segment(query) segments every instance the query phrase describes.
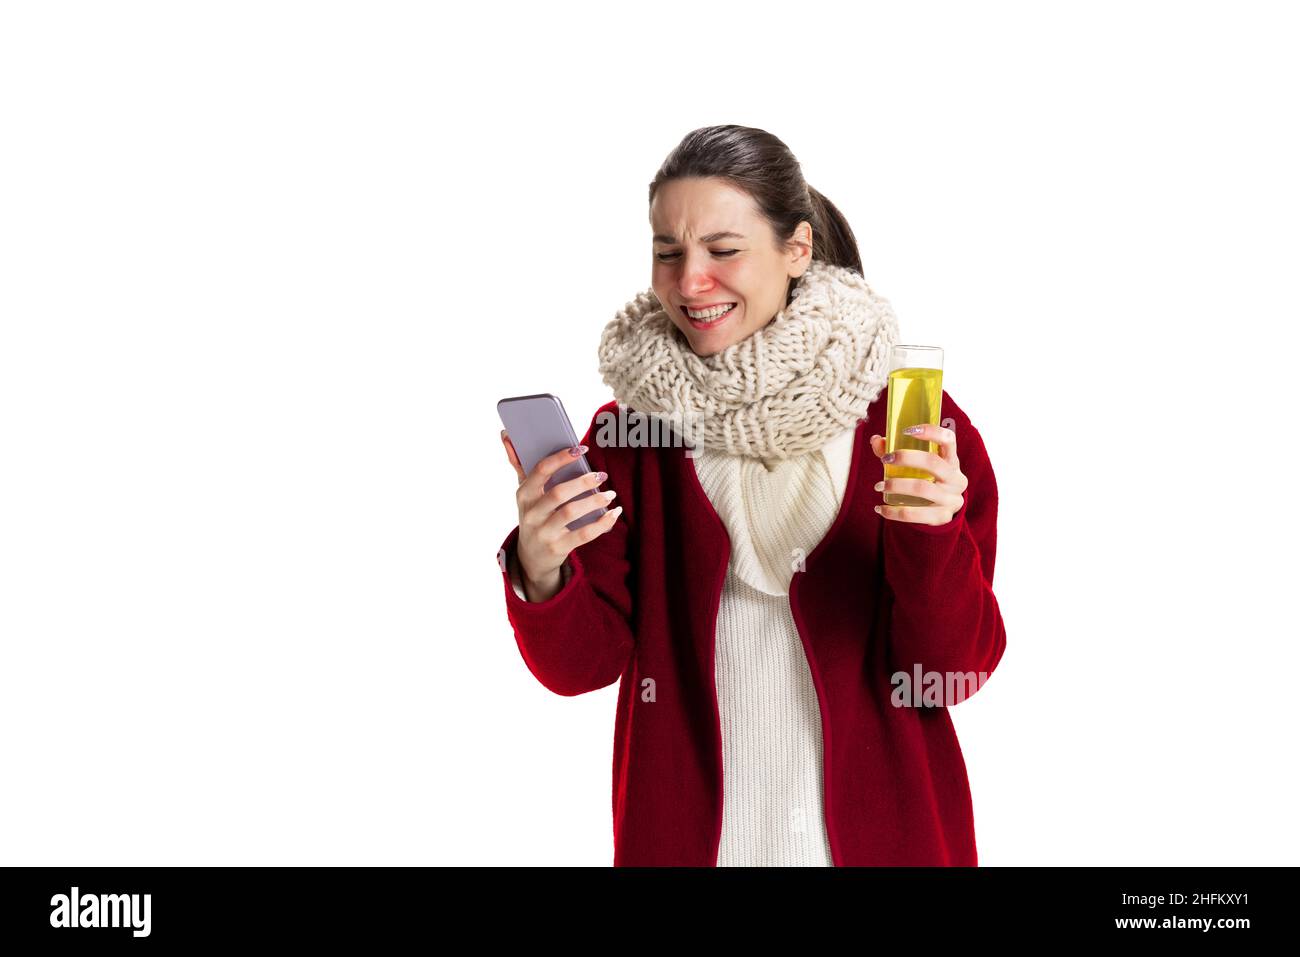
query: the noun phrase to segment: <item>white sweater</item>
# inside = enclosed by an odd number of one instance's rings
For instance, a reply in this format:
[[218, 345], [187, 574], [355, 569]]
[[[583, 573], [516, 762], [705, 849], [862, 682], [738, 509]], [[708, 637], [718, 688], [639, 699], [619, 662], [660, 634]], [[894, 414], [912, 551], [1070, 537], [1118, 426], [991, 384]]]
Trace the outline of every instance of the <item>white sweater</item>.
[[723, 823], [717, 866], [831, 866], [823, 809], [823, 745], [820, 710], [806, 655], [789, 607], [789, 584], [798, 561], [812, 552], [832, 524], [844, 495], [855, 433], [851, 428], [831, 439], [822, 449], [766, 466], [761, 461], [697, 448], [694, 460], [699, 479], [730, 536], [732, 548], [715, 634], [715, 672], [723, 745]]
[[[789, 605], [789, 583], [799, 560], [812, 552], [834, 521], [845, 492], [855, 433], [851, 427], [832, 438], [822, 449], [772, 463], [697, 447], [692, 457], [699, 480], [731, 538], [731, 553], [715, 629], [715, 674], [723, 747], [723, 823], [717, 866], [828, 866], [832, 864], [823, 811], [823, 744], [820, 711], [807, 660]], [[513, 561], [509, 572], [517, 595], [526, 599]], [[563, 579], [567, 584], [569, 569], [565, 562]]]

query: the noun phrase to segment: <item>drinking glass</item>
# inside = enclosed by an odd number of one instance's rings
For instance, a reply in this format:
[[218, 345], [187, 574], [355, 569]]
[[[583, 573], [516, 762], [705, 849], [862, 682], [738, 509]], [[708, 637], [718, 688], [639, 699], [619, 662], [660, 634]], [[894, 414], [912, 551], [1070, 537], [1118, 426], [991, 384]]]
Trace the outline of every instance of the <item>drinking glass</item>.
[[[941, 409], [943, 353], [941, 347], [918, 345], [895, 345], [892, 350], [888, 384], [886, 452], [907, 449], [938, 452], [938, 444], [913, 436], [903, 434], [903, 428], [924, 423], [939, 425]], [[884, 464], [884, 478], [917, 478], [932, 481], [936, 478], [930, 472], [896, 464]], [[885, 504], [929, 506], [935, 503], [922, 497], [886, 491], [883, 496]]]

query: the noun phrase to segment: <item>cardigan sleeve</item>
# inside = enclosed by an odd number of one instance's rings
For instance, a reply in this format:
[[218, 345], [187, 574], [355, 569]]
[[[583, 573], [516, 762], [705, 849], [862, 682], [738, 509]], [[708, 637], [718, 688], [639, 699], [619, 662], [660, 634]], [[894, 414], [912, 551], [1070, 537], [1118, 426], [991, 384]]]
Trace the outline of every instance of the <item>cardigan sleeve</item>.
[[993, 587], [996, 550], [997, 485], [989, 458], [980, 434], [944, 392], [944, 417], [952, 417], [961, 467], [969, 482], [961, 506], [948, 523], [936, 526], [883, 519], [885, 577], [892, 596], [890, 648], [892, 667], [910, 676], [937, 671], [942, 677], [944, 707], [969, 697], [995, 669], [1005, 649], [1005, 627]]
[[579, 442], [588, 446], [587, 459], [593, 470], [610, 473], [602, 488], [615, 488], [620, 494], [609, 507], [625, 506], [609, 531], [573, 549], [562, 567], [562, 588], [546, 601], [531, 602], [515, 587], [519, 525], [510, 530], [497, 554], [507, 612], [523, 661], [542, 685], [559, 695], [573, 696], [605, 687], [619, 679], [635, 648], [632, 620], [631, 564], [628, 553], [630, 510], [622, 499], [629, 491], [607, 461], [603, 449], [591, 439], [595, 424]]

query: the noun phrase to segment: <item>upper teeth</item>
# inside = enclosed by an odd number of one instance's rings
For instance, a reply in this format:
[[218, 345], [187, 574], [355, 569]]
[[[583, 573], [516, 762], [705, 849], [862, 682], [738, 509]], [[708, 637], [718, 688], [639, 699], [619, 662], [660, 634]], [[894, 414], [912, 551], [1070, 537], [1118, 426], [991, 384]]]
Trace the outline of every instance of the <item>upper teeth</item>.
[[722, 315], [736, 304], [730, 303], [728, 304], [722, 304], [703, 311], [698, 311], [687, 308], [688, 315], [692, 318], [699, 319], [707, 319]]

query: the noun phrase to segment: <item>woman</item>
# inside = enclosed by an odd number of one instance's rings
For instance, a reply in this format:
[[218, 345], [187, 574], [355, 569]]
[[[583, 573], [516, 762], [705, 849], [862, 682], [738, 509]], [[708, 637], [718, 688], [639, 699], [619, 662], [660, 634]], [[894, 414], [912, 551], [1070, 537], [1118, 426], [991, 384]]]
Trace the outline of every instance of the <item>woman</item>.
[[[498, 553], [508, 614], [523, 658], [539, 682], [559, 694], [576, 695], [620, 680], [613, 771], [614, 865], [976, 865], [971, 799], [964, 761], [946, 708], [974, 692], [1001, 659], [1006, 635], [992, 587], [996, 539], [997, 484], [980, 436], [945, 391], [940, 417], [953, 428], [925, 425], [916, 437], [937, 444], [938, 453], [907, 449], [885, 457], [885, 388], [898, 324], [889, 305], [866, 285], [853, 232], [835, 207], [805, 183], [796, 159], [779, 139], [761, 130], [725, 125], [695, 130], [671, 153], [649, 187], [654, 253], [652, 284], [606, 325], [599, 348], [601, 373], [616, 397], [598, 411], [578, 448], [554, 453], [526, 476], [504, 430], [501, 437], [517, 474], [519, 522]], [[650, 416], [690, 442], [638, 444], [614, 420]], [[584, 451], [594, 472], [543, 491], [548, 476]], [[619, 507], [574, 532], [565, 525], [618, 493]], [[935, 480], [883, 478], [882, 460], [926, 470]], [[929, 506], [878, 505], [873, 490], [921, 496]], [[563, 503], [608, 481], [605, 497]]]

